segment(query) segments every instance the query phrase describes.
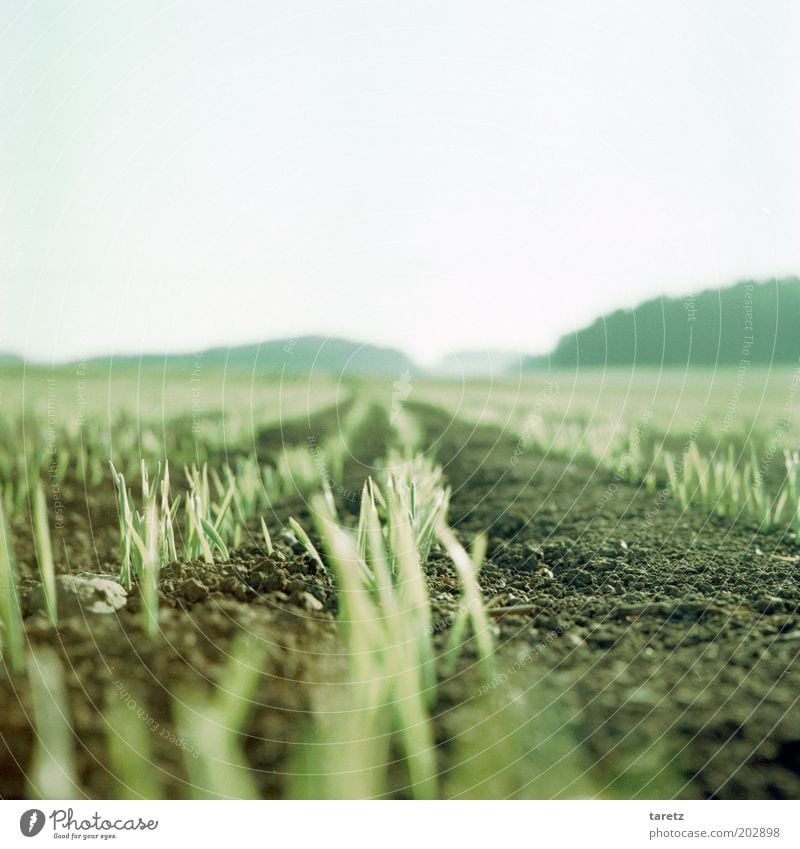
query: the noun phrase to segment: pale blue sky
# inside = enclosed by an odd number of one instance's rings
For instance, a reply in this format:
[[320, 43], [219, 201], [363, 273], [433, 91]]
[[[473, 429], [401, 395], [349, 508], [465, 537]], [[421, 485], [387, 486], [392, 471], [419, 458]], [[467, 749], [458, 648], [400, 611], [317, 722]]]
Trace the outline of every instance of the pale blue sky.
[[398, 0], [394, 2], [112, 2], [0, 2], [0, 271], [0, 346], [43, 360], [103, 352], [174, 351], [315, 332], [398, 345], [425, 362], [450, 349], [484, 346], [542, 352], [563, 333], [602, 312], [655, 294], [733, 282], [737, 277], [800, 273], [800, 47], [797, 6], [777, 0], [665, 2], [496, 2]]

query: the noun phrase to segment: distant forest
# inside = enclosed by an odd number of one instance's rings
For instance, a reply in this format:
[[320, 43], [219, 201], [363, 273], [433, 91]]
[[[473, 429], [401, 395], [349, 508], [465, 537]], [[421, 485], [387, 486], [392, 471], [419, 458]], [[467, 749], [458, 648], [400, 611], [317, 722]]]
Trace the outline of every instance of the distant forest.
[[[796, 362], [800, 359], [800, 281], [796, 277], [761, 283], [746, 281], [722, 290], [707, 290], [695, 295], [678, 298], [661, 297], [645, 302], [633, 309], [619, 310], [599, 318], [587, 327], [563, 337], [549, 357], [550, 366], [555, 368], [612, 365], [737, 365], [743, 360], [755, 363]], [[542, 358], [531, 358], [530, 367], [542, 365]]]

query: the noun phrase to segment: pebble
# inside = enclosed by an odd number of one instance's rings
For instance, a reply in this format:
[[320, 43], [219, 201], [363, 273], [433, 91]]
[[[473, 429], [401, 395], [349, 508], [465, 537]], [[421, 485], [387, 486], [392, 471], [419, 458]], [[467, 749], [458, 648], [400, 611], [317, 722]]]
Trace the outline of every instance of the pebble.
[[[106, 614], [115, 612], [127, 604], [127, 592], [117, 581], [101, 577], [84, 577], [76, 575], [57, 575], [55, 581], [59, 616], [78, 614]], [[44, 609], [44, 593], [41, 585], [32, 590], [27, 599], [29, 611], [33, 612]]]
[[182, 583], [179, 587], [178, 593], [189, 602], [194, 603], [202, 601], [207, 599], [209, 595], [209, 591], [207, 587], [195, 578], [190, 578]]
[[311, 610], [320, 611], [323, 609], [323, 603], [309, 592], [304, 592], [302, 597], [306, 608]]

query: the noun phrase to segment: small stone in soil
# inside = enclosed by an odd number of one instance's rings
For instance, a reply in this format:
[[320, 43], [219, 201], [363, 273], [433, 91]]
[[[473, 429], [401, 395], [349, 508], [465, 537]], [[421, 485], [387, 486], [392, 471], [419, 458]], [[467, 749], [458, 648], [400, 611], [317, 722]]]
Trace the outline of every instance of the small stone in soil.
[[319, 611], [323, 609], [323, 604], [314, 596], [310, 592], [305, 592], [302, 597], [306, 608], [309, 609]]
[[[76, 575], [57, 575], [56, 580], [56, 592], [59, 616], [78, 614], [106, 614], [115, 612], [127, 604], [127, 593], [122, 585], [108, 578], [98, 577], [89, 578]], [[29, 611], [35, 612], [44, 608], [44, 593], [42, 587], [38, 586], [29, 593], [27, 601]]]
[[190, 578], [182, 583], [179, 588], [180, 595], [188, 601], [194, 603], [207, 599], [209, 594], [208, 588], [203, 584], [194, 578]]

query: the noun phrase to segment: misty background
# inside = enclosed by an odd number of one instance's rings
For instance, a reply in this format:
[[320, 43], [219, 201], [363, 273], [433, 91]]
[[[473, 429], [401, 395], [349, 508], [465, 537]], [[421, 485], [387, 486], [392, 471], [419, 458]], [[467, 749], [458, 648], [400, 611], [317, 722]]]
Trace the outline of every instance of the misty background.
[[677, 295], [742, 279], [789, 275], [800, 269], [800, 67], [798, 9], [784, 2], [385, 2], [258, 2], [4, 3], [0, 39], [0, 347], [43, 362], [104, 353], [177, 352], [310, 333], [340, 336], [401, 348], [425, 364], [454, 349], [489, 347], [543, 354], [565, 333], [590, 323], [601, 313], [664, 293]]

